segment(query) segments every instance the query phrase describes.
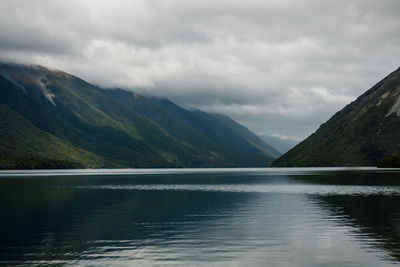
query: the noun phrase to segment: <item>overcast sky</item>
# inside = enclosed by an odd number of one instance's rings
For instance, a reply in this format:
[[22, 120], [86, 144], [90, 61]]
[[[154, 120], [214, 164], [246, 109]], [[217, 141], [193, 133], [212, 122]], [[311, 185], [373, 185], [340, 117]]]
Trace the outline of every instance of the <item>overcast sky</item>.
[[178, 0], [108, 1], [0, 0], [0, 59], [17, 62], [39, 64], [63, 70], [96, 84], [106, 87], [120, 87], [147, 94], [168, 98], [187, 108], [197, 108], [207, 111], [227, 114], [255, 132], [300, 140], [313, 132], [336, 112], [391, 72], [400, 67], [400, 0], [325, 1], [319, 0], [235, 1], [204, 0], [200, 1]]

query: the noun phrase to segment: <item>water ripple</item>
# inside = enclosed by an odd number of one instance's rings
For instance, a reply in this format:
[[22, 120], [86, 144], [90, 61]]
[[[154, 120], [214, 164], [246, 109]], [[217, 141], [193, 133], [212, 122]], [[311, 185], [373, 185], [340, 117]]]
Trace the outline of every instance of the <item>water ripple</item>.
[[155, 191], [159, 191], [163, 190], [168, 191], [196, 191], [219, 192], [252, 193], [270, 193], [293, 194], [318, 195], [355, 195], [359, 196], [378, 195], [391, 195], [396, 196], [400, 195], [400, 186], [359, 186], [337, 185], [311, 185], [307, 184], [301, 185], [269, 185], [225, 184], [221, 185], [211, 184], [153, 184], [142, 185], [121, 184], [113, 185], [89, 185], [79, 186], [61, 187], [64, 188], [78, 189], [99, 190], [132, 190]]

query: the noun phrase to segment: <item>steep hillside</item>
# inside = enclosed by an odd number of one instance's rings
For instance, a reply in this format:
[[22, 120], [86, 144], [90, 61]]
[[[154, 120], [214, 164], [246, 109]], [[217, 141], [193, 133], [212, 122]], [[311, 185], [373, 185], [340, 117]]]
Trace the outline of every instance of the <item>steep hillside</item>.
[[212, 115], [225, 125], [234, 133], [240, 136], [253, 146], [258, 148], [260, 150], [266, 155], [275, 158], [279, 157], [282, 154], [279, 152], [274, 148], [263, 141], [256, 135], [247, 128], [233, 120], [229, 117], [224, 115], [218, 114], [212, 114]]
[[0, 104], [0, 169], [42, 168], [89, 168], [101, 164], [100, 158], [84, 150], [77, 148], [54, 136], [44, 131], [37, 128], [19, 114], [14, 112], [4, 105]]
[[[13, 117], [16, 121], [49, 136], [82, 154], [82, 160], [74, 156], [69, 162], [76, 162], [70, 166], [91, 167], [192, 167], [223, 166], [268, 166], [273, 158], [252, 145], [243, 146], [244, 150], [224, 144], [220, 144], [218, 140], [211, 139], [197, 128], [180, 119], [152, 100], [127, 91], [120, 90], [110, 91], [99, 88], [65, 72], [57, 71], [38, 66], [24, 66], [12, 64], [0, 64], [0, 104], [17, 115]], [[16, 142], [14, 152], [4, 152], [2, 156], [10, 161], [15, 153], [21, 155], [25, 153], [20, 143]], [[3, 127], [3, 133], [8, 136], [14, 136], [15, 127]], [[44, 135], [37, 140], [33, 138], [27, 147], [37, 147], [39, 140], [48, 138]], [[23, 135], [29, 139], [30, 131], [24, 131]], [[28, 163], [25, 168], [36, 167]], [[12, 165], [3, 165], [3, 169]], [[243, 158], [242, 152], [247, 153]]]
[[[129, 92], [119, 89], [107, 90], [107, 93], [111, 95], [125, 107], [139, 114], [156, 123], [172, 136], [181, 142], [195, 150], [197, 155], [202, 155], [210, 160], [210, 164], [216, 160], [225, 160], [227, 165], [236, 166], [236, 162], [243, 162], [245, 166], [253, 166], [264, 165], [265, 158], [273, 159], [277, 157], [279, 153], [263, 142], [246, 128], [235, 122], [229, 118], [221, 115], [210, 114], [199, 111], [189, 111], [182, 108], [167, 99], [161, 99], [149, 98], [135, 93]], [[224, 117], [225, 121], [221, 118]]]
[[391, 154], [400, 152], [400, 116], [400, 69], [398, 69], [377, 84], [353, 102], [337, 113], [329, 120], [325, 123], [313, 134], [274, 162], [272, 166], [377, 166], [378, 162], [385, 157]]
[[165, 109], [196, 129], [196, 130], [222, 146], [229, 149], [229, 151], [234, 151], [239, 153], [238, 157], [242, 158], [242, 160], [249, 159], [249, 162], [258, 161], [257, 157], [262, 157], [275, 158], [280, 154], [275, 149], [261, 141], [257, 136], [242, 125], [238, 124], [228, 117], [226, 116], [214, 114], [209, 114], [199, 110], [189, 111], [181, 108], [167, 99], [158, 99], [157, 102]]

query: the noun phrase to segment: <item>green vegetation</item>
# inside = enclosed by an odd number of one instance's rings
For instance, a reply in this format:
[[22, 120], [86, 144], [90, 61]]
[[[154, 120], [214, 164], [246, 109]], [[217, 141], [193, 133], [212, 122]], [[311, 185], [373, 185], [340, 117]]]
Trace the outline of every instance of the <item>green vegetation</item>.
[[384, 155], [394, 153], [400, 151], [400, 131], [398, 131], [400, 124], [400, 117], [395, 114], [388, 113], [398, 100], [400, 96], [400, 69], [391, 74], [342, 110], [338, 112], [329, 120], [320, 126], [318, 130], [302, 142], [271, 164], [276, 167], [343, 166], [377, 166], [378, 162]]
[[54, 168], [89, 168], [100, 164], [100, 159], [91, 153], [75, 147], [37, 128], [18, 114], [14, 112], [5, 106], [0, 104], [0, 169], [30, 169], [39, 168], [43, 169]]
[[244, 127], [241, 132], [237, 130], [238, 126], [231, 122], [227, 123], [213, 115], [198, 111], [194, 112], [185, 110], [167, 100], [176, 110], [167, 108], [157, 100], [121, 90], [103, 90], [76, 77], [59, 71], [51, 71], [42, 67], [32, 67], [4, 64], [0, 68], [0, 101], [3, 117], [1, 130], [0, 151], [1, 169], [39, 168], [95, 168], [104, 167], [108, 168], [129, 167], [215, 167], [268, 166], [276, 156], [275, 152]]

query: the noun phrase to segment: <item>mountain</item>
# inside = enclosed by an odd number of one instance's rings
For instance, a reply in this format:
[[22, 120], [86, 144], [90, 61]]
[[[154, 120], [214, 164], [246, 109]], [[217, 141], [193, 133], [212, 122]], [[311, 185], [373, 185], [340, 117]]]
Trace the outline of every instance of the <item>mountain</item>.
[[[106, 90], [107, 93], [119, 102], [122, 106], [139, 114], [156, 123], [166, 131], [170, 135], [175, 137], [178, 141], [198, 150], [199, 154], [207, 153], [212, 150], [221, 155], [226, 155], [232, 162], [239, 161], [247, 161], [246, 165], [261, 164], [259, 156], [276, 159], [281, 154], [265, 143], [249, 130], [226, 116], [218, 114], [210, 114], [197, 110], [191, 111], [184, 109], [167, 99], [150, 98], [120, 89], [113, 90]], [[232, 151], [236, 151], [241, 153], [232, 155]]]
[[1, 142], [0, 151], [0, 157], [1, 167], [7, 169], [34, 168], [54, 168], [68, 166], [78, 168], [85, 166], [91, 167], [91, 162], [97, 160], [96, 156], [83, 150], [73, 146], [54, 136], [36, 127], [19, 114], [13, 111], [6, 106], [0, 104], [0, 138]]
[[293, 139], [287, 138], [279, 138], [272, 136], [263, 134], [258, 136], [266, 143], [270, 145], [282, 154], [286, 153], [288, 151], [292, 148], [297, 144], [300, 142], [298, 141]]
[[187, 123], [198, 129], [198, 131], [227, 147], [231, 147], [244, 152], [253, 153], [257, 151], [261, 152], [264, 155], [273, 158], [280, 156], [280, 153], [270, 146], [266, 144], [257, 136], [245, 127], [239, 124], [227, 116], [218, 114], [209, 114], [199, 110], [189, 111], [181, 108], [167, 99], [161, 99], [157, 102], [167, 110]]
[[[238, 132], [236, 127], [230, 126], [218, 119], [219, 115], [214, 115], [198, 111], [186, 111], [168, 100], [160, 101], [120, 89], [104, 90], [68, 73], [39, 66], [31, 66], [1, 63], [0, 68], [0, 168], [5, 169], [48, 168], [90, 168], [147, 167], [213, 167], [268, 166], [277, 155], [275, 151], [261, 141], [252, 139], [250, 131]], [[197, 119], [193, 121], [183, 119], [159, 103], [167, 101], [182, 112], [191, 115]]]
[[261, 150], [267, 155], [271, 157], [278, 158], [281, 154], [281, 153], [271, 146], [265, 142], [258, 136], [256, 135], [247, 128], [240, 124], [235, 121], [229, 117], [225, 115], [218, 114], [214, 114], [212, 115], [224, 124], [233, 132], [245, 138], [246, 141]]
[[399, 68], [367, 91], [353, 102], [337, 113], [325, 123], [320, 126], [318, 130], [302, 142], [285, 154], [273, 162], [273, 166], [280, 167], [309, 166], [378, 166], [387, 166], [392, 165], [399, 161], [400, 143], [400, 68]]

